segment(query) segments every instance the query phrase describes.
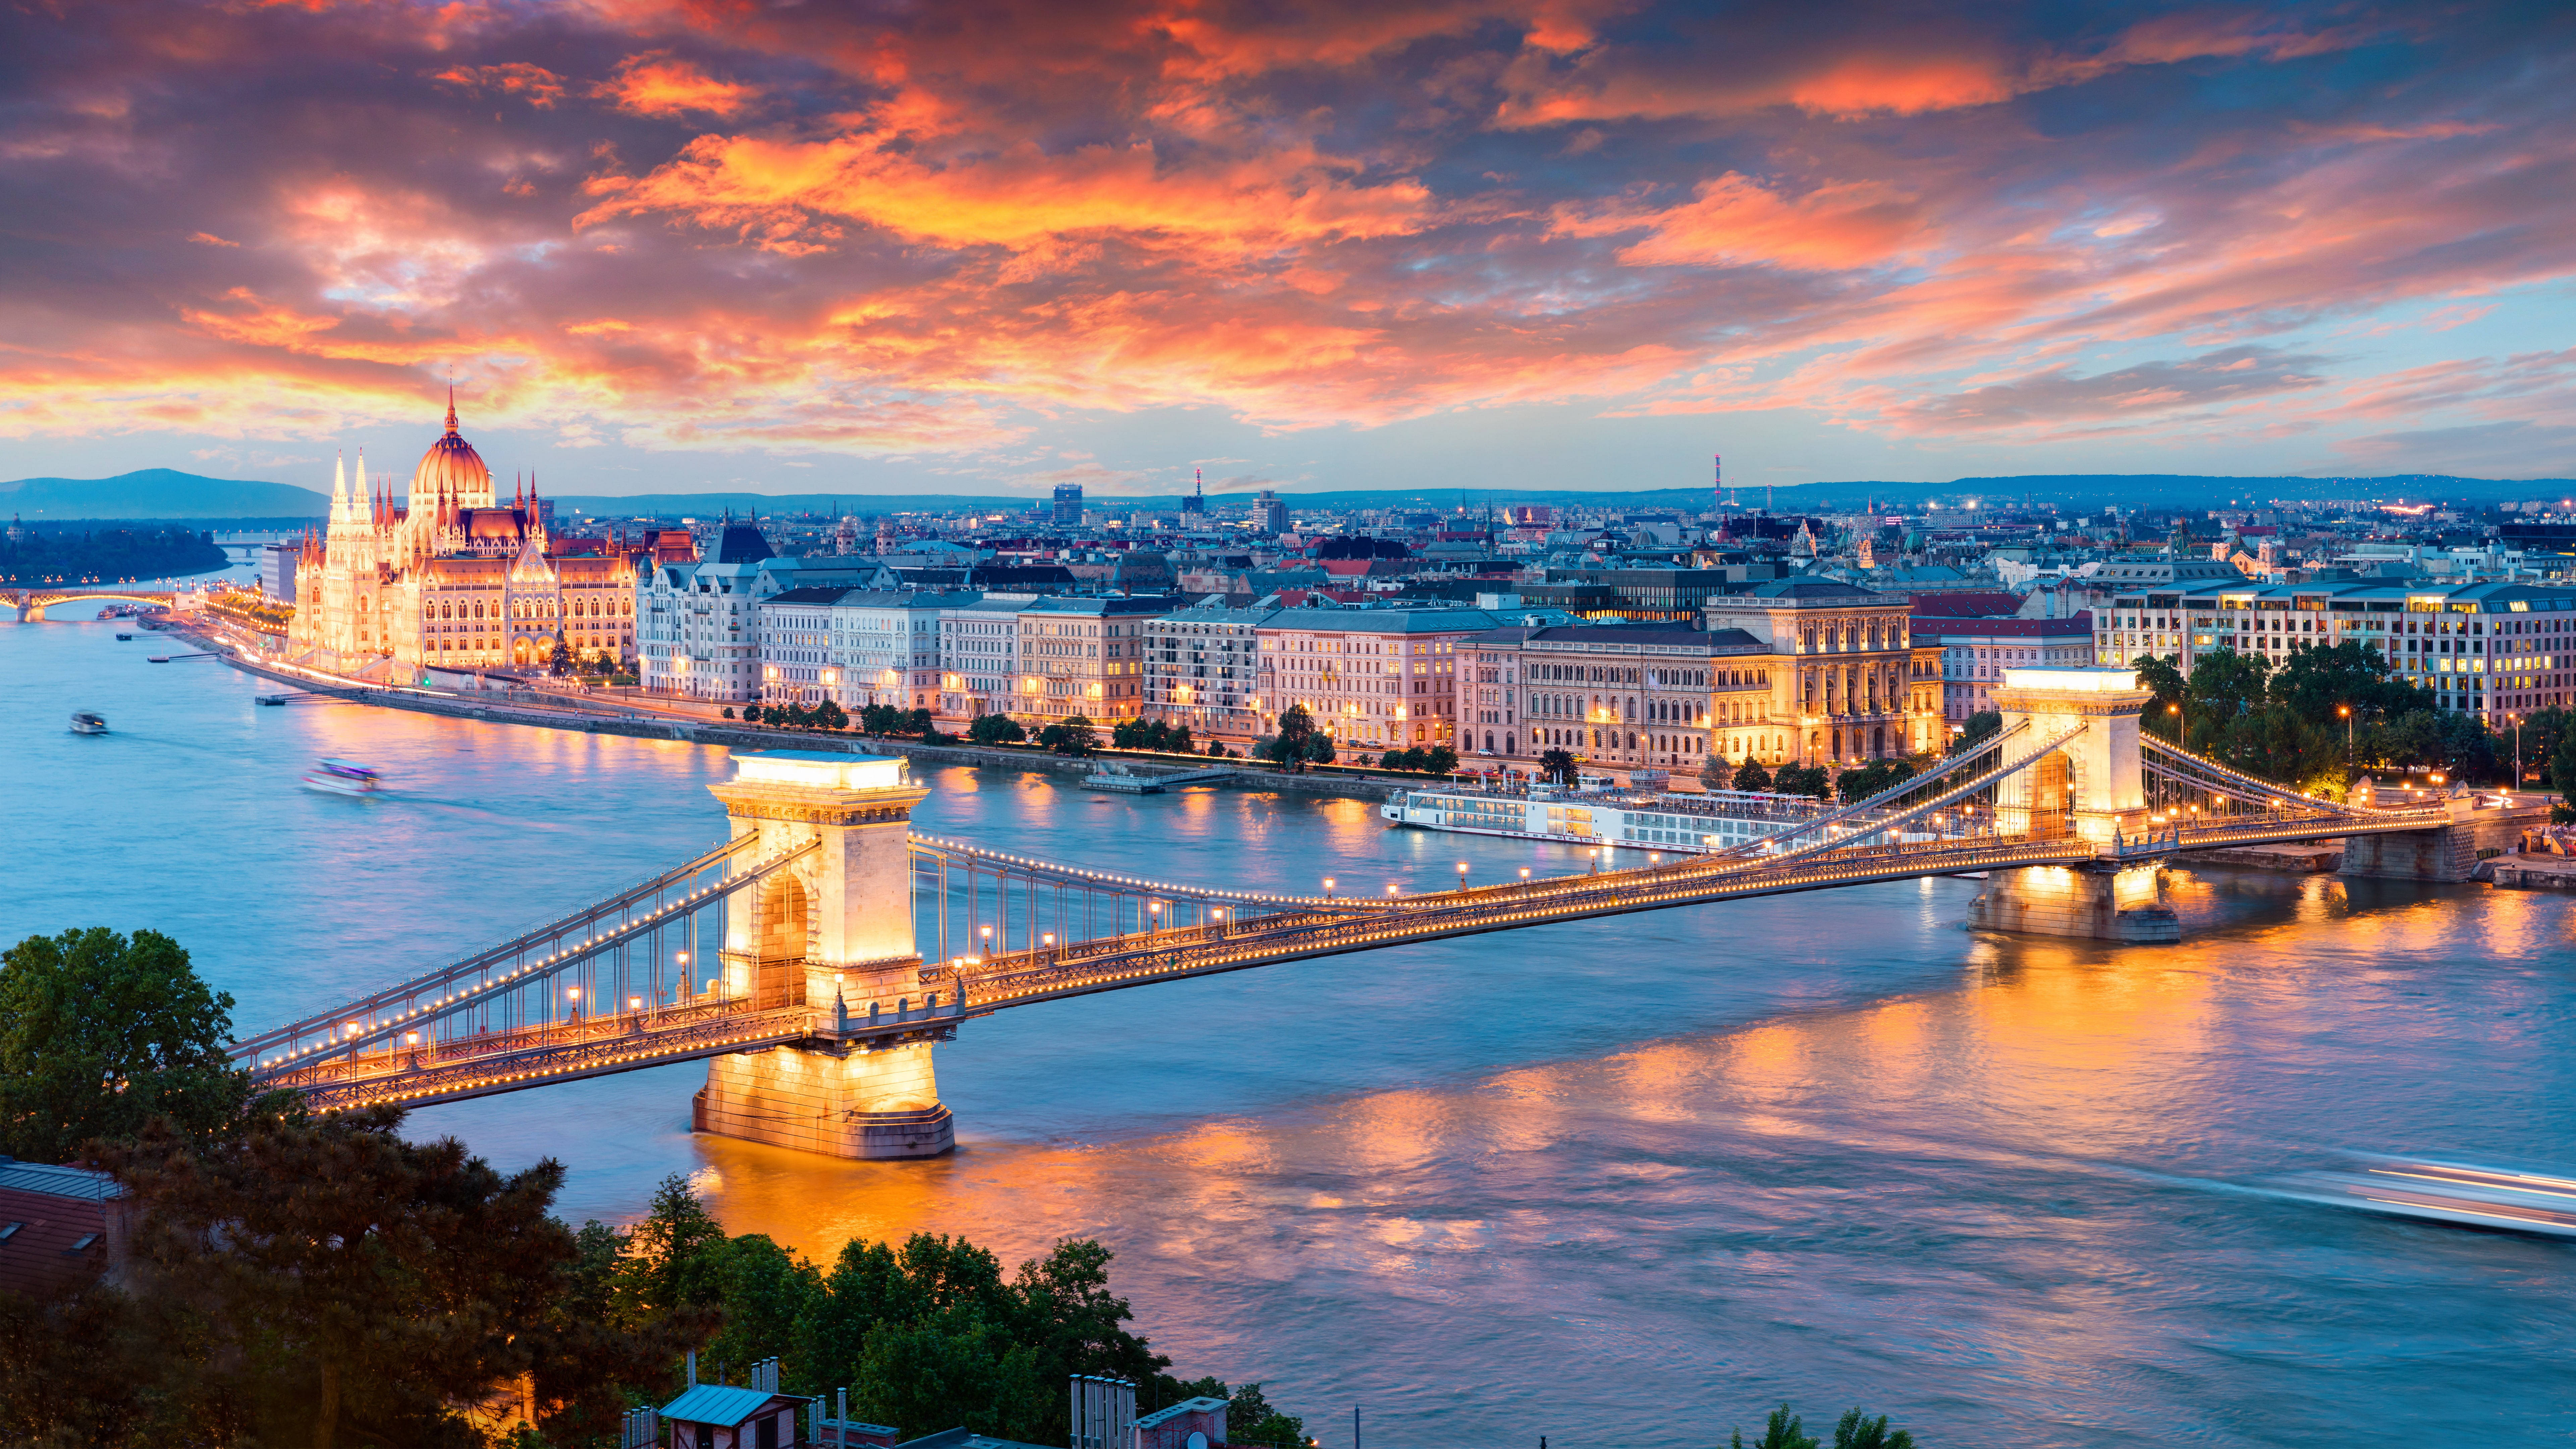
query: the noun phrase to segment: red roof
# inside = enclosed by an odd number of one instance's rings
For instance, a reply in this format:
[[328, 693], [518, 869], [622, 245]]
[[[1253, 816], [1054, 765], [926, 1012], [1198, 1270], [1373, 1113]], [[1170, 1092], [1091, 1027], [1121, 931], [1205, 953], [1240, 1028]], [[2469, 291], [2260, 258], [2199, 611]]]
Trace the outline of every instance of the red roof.
[[2053, 619], [1993, 618], [1917, 620], [1916, 633], [1950, 637], [2067, 639], [2090, 637], [2092, 631], [2092, 614], [2086, 610], [2069, 618]]
[[1963, 592], [1919, 595], [1913, 602], [1911, 613], [1915, 619], [1949, 618], [1991, 618], [2012, 616], [2024, 602], [2019, 596], [2008, 592]]

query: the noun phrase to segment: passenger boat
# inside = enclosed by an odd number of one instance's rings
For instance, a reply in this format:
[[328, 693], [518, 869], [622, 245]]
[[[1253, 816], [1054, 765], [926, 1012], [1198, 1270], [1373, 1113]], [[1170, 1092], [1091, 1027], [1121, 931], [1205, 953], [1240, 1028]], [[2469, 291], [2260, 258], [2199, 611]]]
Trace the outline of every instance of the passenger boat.
[[[1445, 787], [1396, 792], [1381, 806], [1381, 817], [1391, 824], [1436, 830], [1545, 840], [1568, 844], [1702, 855], [1752, 845], [1778, 850], [1830, 809], [1812, 797], [1736, 791], [1669, 793], [1653, 787], [1616, 789], [1607, 778], [1584, 776], [1573, 786], [1502, 784]], [[1852, 845], [1881, 842], [1862, 825], [1834, 826]], [[1906, 831], [1903, 839], [1932, 839], [1929, 833]]]
[[2424, 1222], [2576, 1239], [2576, 1180], [2464, 1164], [2395, 1159], [2375, 1161], [2357, 1171], [2308, 1173], [2285, 1179], [2278, 1190], [2294, 1199]]
[[342, 760], [324, 759], [309, 773], [302, 777], [302, 783], [308, 788], [326, 793], [355, 797], [374, 796], [382, 791], [382, 778], [379, 772], [369, 767]]
[[69, 727], [71, 732], [87, 735], [102, 735], [108, 732], [108, 726], [103, 717], [93, 712], [81, 711], [71, 714]]

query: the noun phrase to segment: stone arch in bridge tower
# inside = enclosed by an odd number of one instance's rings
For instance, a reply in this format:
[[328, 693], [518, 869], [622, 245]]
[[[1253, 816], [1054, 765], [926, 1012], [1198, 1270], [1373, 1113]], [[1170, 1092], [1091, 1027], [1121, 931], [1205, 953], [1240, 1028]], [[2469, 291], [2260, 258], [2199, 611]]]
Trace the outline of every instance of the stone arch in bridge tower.
[[[738, 754], [734, 779], [709, 787], [727, 807], [735, 840], [749, 842], [732, 863], [737, 875], [804, 851], [748, 888], [727, 915], [727, 962], [758, 995], [756, 1009], [801, 1009], [811, 1015], [810, 1037], [793, 1045], [714, 1057], [693, 1117], [700, 1130], [850, 1158], [934, 1156], [954, 1146], [951, 1114], [938, 1101], [931, 1047], [953, 1033], [955, 1014], [938, 1015], [914, 945], [910, 895], [909, 812], [929, 792], [912, 784], [903, 759], [790, 749]], [[846, 1019], [895, 1021], [899, 1029], [856, 1035], [839, 1029]]]
[[1997, 787], [1998, 825], [2006, 833], [2071, 834], [2099, 844], [2109, 844], [2115, 836], [2140, 834], [2146, 819], [2139, 738], [2142, 714], [2153, 693], [2139, 687], [2135, 671], [2121, 668], [2008, 669], [1992, 697], [2007, 730], [2022, 724], [2030, 727], [2005, 746], [2010, 759], [2044, 751], [2053, 758], [2036, 761]]

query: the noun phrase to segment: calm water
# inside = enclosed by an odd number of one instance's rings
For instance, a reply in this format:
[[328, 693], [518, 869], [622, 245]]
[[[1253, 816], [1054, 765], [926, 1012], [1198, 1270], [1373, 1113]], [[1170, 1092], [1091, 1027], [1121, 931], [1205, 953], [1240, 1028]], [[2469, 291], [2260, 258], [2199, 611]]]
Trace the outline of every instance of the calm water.
[[[564, 1158], [569, 1216], [630, 1217], [665, 1173], [695, 1174], [734, 1231], [764, 1231], [822, 1258], [849, 1237], [959, 1231], [1017, 1260], [1065, 1233], [1106, 1238], [1145, 1330], [1189, 1372], [1260, 1379], [1339, 1447], [1357, 1402], [1376, 1445], [1707, 1446], [1785, 1397], [1817, 1419], [1860, 1401], [1943, 1445], [2300, 1444], [2412, 1434], [2531, 1443], [2576, 1435], [2576, 1248], [2371, 1220], [2267, 1198], [2244, 1183], [2366, 1149], [2576, 1168], [2576, 966], [2569, 901], [2468, 889], [2205, 873], [2176, 879], [2187, 944], [2145, 949], [1971, 936], [1959, 928], [1974, 885], [1946, 880], [1699, 908], [1311, 962], [1022, 1010], [968, 1026], [938, 1064], [962, 1150], [939, 1163], [847, 1164], [687, 1133], [687, 1101], [704, 1072], [684, 1065], [418, 1113], [504, 1165]], [[720, 751], [316, 705], [254, 708], [252, 682], [204, 660], [155, 666], [100, 624], [0, 625], [0, 786], [12, 852], [0, 937], [96, 923], [172, 932], [255, 1026], [434, 963], [720, 837]], [[1211, 792], [1111, 800], [1039, 776], [940, 771], [922, 829], [1169, 878], [1369, 889], [1579, 867], [1554, 848], [1383, 829], [1365, 806]], [[395, 797], [356, 803], [297, 790], [300, 767], [328, 753], [385, 767]], [[63, 719], [82, 706], [106, 713], [113, 736], [72, 737]]]

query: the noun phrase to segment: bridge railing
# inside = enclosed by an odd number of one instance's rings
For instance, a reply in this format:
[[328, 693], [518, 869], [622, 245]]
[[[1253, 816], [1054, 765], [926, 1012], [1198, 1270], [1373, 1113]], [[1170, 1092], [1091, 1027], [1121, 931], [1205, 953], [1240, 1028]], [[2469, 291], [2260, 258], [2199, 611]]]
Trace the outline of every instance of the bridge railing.
[[[820, 847], [810, 841], [632, 916], [584, 915], [566, 919], [590, 921], [591, 934], [565, 942], [559, 937], [536, 941], [557, 948], [533, 959], [524, 952], [478, 954], [470, 968], [449, 967], [374, 994], [355, 1006], [260, 1036], [259, 1056], [235, 1050], [260, 1080], [293, 1072], [303, 1064], [374, 1047], [477, 1036], [568, 1018], [606, 1003], [678, 1000], [690, 995], [690, 954], [703, 966], [719, 953], [730, 898]], [[739, 851], [731, 843], [692, 862], [701, 871], [728, 860]], [[684, 944], [674, 971], [662, 944], [665, 933], [677, 933]], [[720, 942], [714, 954], [699, 943], [711, 923]], [[641, 903], [632, 894], [620, 893], [629, 909]], [[675, 871], [657, 879], [686, 884]]]

